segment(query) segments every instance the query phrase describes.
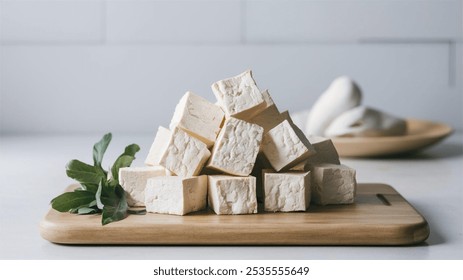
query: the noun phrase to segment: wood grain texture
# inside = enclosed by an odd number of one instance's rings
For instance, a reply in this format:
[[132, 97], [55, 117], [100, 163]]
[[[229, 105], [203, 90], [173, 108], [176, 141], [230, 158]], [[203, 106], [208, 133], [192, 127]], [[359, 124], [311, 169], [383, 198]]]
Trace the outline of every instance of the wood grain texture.
[[101, 226], [101, 215], [82, 216], [66, 213], [60, 213], [52, 209], [46, 215], [40, 224], [40, 231], [43, 238], [55, 243], [68, 244], [130, 244], [161, 245], [172, 244], [195, 245], [409, 245], [423, 242], [429, 236], [429, 228], [425, 219], [396, 191], [390, 186], [383, 184], [359, 184], [355, 204], [351, 205], [311, 206], [307, 212], [279, 213], [265, 213], [250, 215], [227, 215], [219, 216], [208, 210], [198, 212], [183, 216], [164, 215], [160, 214], [132, 215], [125, 220]]

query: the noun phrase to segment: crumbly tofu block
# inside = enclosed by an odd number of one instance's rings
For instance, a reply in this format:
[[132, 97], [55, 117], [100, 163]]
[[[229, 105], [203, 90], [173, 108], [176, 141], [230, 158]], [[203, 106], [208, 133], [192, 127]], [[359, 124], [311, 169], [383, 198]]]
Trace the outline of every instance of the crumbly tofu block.
[[227, 175], [225, 174], [224, 173], [224, 172], [217, 170], [209, 168], [206, 166], [201, 170], [200, 175]]
[[179, 176], [188, 177], [199, 175], [199, 174], [205, 163], [211, 154], [206, 145], [201, 141], [189, 135], [178, 127], [176, 127], [171, 132], [162, 132], [158, 140], [159, 131], [164, 131], [164, 130], [159, 129], [147, 159], [146, 163], [153, 163], [163, 166], [171, 172]]
[[272, 98], [268, 90], [269, 89], [265, 90], [262, 93], [263, 98], [266, 104], [266, 105], [265, 109], [269, 109], [271, 107], [275, 108], [278, 112], [278, 110], [275, 103]]
[[284, 169], [288, 169], [301, 162], [316, 153], [315, 150], [302, 132], [290, 122], [285, 120], [266, 133], [263, 138], [261, 150], [264, 154], [274, 169], [279, 172]]
[[[286, 120], [294, 127], [292, 128], [296, 128], [300, 130], [293, 122], [287, 109], [286, 111], [285, 111], [280, 114], [280, 118], [281, 120], [278, 124], [284, 121], [285, 120]], [[301, 133], [303, 133], [302, 130]]]
[[166, 175], [164, 176], [176, 176], [176, 174], [171, 171], [167, 169], [165, 169], [166, 173], [165, 171]]
[[256, 160], [254, 167], [251, 173], [251, 175], [255, 177], [256, 179], [256, 194], [258, 203], [263, 203], [264, 198], [263, 183], [263, 171], [266, 170], [269, 172], [275, 172], [268, 161], [262, 153], [259, 153]]
[[[286, 120], [292, 124], [293, 124], [288, 111], [283, 111], [285, 112], [280, 113], [277, 115], [271, 116], [267, 116], [267, 118], [260, 118], [261, 114], [260, 114], [255, 118], [250, 122], [258, 125], [264, 128], [264, 135], [270, 130], [279, 124]], [[261, 144], [260, 151], [261, 153], [262, 151], [262, 146]]]
[[147, 157], [145, 161], [145, 164], [149, 166], [158, 166], [160, 162], [162, 156], [162, 152], [166, 150], [172, 136], [172, 134], [170, 130], [164, 127], [160, 126], [159, 126], [154, 140], [152, 144], [149, 152]]
[[311, 195], [310, 180], [310, 172], [302, 173], [269, 173], [264, 171], [264, 207], [265, 211], [276, 212], [282, 212], [305, 211], [307, 210], [310, 204]]
[[323, 164], [312, 166], [312, 202], [320, 205], [337, 204], [350, 204], [354, 202], [356, 191], [356, 170], [344, 165]]
[[315, 148], [316, 154], [308, 158], [307, 161], [310, 164], [334, 164], [339, 165], [340, 163], [339, 156], [335, 147], [331, 139], [317, 136], [309, 136], [308, 139], [314, 148]]
[[261, 112], [257, 114], [248, 121], [263, 127], [264, 129], [264, 133], [265, 133], [270, 129], [277, 125], [279, 123], [275, 123], [275, 119], [281, 118], [280, 117], [280, 113], [276, 105], [270, 95], [267, 89], [261, 93], [266, 104], [266, 106]]
[[304, 160], [306, 161], [301, 162], [289, 169], [289, 171], [296, 172], [303, 172], [310, 171], [312, 167], [312, 165], [308, 163], [308, 160]]
[[211, 88], [219, 103], [225, 113], [226, 118], [233, 117], [245, 120], [248, 120], [266, 108], [266, 104], [263, 96], [252, 76], [252, 72], [248, 70], [234, 77], [222, 80], [212, 84]]
[[311, 166], [315, 164], [334, 164], [339, 165], [340, 163], [339, 156], [334, 145], [330, 139], [322, 137], [316, 136], [309, 136], [308, 139], [314, 148], [315, 148], [316, 154], [311, 156], [305, 161], [298, 164], [290, 169], [292, 171], [305, 171], [310, 170]]
[[125, 189], [127, 202], [129, 206], [144, 206], [144, 193], [148, 178], [151, 178], [161, 176], [166, 176], [166, 169], [160, 166], [151, 166], [147, 167], [125, 167], [119, 169], [119, 182], [123, 189]]
[[220, 130], [221, 125], [224, 118], [224, 113], [220, 107], [210, 102], [202, 97], [195, 94], [190, 91], [187, 91], [176, 107], [175, 112], [170, 124], [170, 129], [172, 130], [177, 126], [192, 136], [195, 137], [205, 143], [208, 147], [212, 147]]
[[221, 175], [208, 176], [208, 199], [210, 207], [212, 208], [217, 215], [242, 214], [250, 214], [257, 213], [256, 186], [256, 178], [252, 176], [244, 177], [240, 177]]
[[264, 100], [266, 105], [265, 107], [260, 114], [261, 114], [266, 111], [270, 111], [274, 113], [279, 114], [279, 111], [270, 94], [268, 90], [266, 90], [262, 92], [262, 96]]
[[201, 210], [206, 207], [207, 187], [207, 176], [202, 176], [186, 178], [177, 176], [171, 176], [169, 177], [158, 177], [149, 179], [145, 191], [145, 204], [147, 212], [167, 214], [182, 215]]
[[225, 122], [223, 127], [212, 150], [212, 155], [207, 165], [208, 168], [210, 168], [221, 171], [228, 174], [240, 176], [248, 176], [251, 172], [254, 166], [263, 135], [263, 128], [257, 125], [249, 123], [245, 121], [234, 118], [228, 118]]
[[284, 120], [290, 120], [289, 114], [287, 111], [280, 113], [270, 96], [267, 90], [262, 93], [266, 102], [267, 107], [261, 112], [249, 120], [249, 122], [256, 124], [264, 128], [264, 133], [268, 132], [271, 129], [280, 123]]

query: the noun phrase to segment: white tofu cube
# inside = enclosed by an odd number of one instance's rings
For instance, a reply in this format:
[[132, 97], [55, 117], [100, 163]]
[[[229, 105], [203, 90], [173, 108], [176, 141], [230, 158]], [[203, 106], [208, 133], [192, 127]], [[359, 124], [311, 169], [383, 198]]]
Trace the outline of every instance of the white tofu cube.
[[321, 205], [336, 204], [350, 204], [354, 202], [356, 191], [356, 170], [344, 165], [324, 164], [319, 165], [314, 165], [312, 168], [312, 201], [317, 204]]
[[165, 177], [166, 176], [176, 176], [176, 174], [171, 171], [167, 169], [165, 169], [166, 173]]
[[248, 176], [251, 172], [254, 166], [263, 135], [263, 128], [257, 125], [249, 123], [245, 121], [234, 118], [228, 118], [225, 122], [223, 127], [212, 150], [212, 155], [207, 165], [208, 168], [210, 168], [221, 171], [228, 174], [240, 176]]
[[145, 161], [145, 164], [149, 166], [158, 166], [160, 162], [163, 152], [166, 150], [172, 136], [172, 133], [168, 129], [161, 126], [159, 126], [154, 140], [152, 144], [149, 152], [147, 157]]
[[301, 162], [294, 166], [289, 169], [289, 171], [300, 172], [310, 171], [312, 167], [312, 165], [307, 162], [307, 160], [306, 160], [302, 162]]
[[253, 78], [250, 69], [236, 76], [216, 82], [211, 87], [220, 105], [225, 113], [226, 118], [233, 117], [248, 120], [266, 108], [266, 104], [262, 94], [258, 88]]
[[181, 99], [176, 107], [175, 112], [170, 124], [170, 129], [172, 130], [177, 126], [179, 127], [192, 136], [197, 138], [203, 142], [209, 147], [212, 147], [218, 135], [224, 117], [224, 113], [220, 107], [197, 95], [189, 91], [181, 98]]
[[150, 150], [150, 152], [145, 163], [149, 164], [160, 165], [164, 167], [176, 175], [184, 177], [189, 177], [199, 175], [200, 172], [211, 153], [203, 142], [189, 135], [185, 132], [177, 127], [176, 127], [171, 131], [159, 128], [158, 133]]
[[[261, 114], [258, 115], [257, 118], [253, 119], [251, 122], [256, 124], [264, 128], [264, 135], [270, 130], [285, 120], [288, 120], [292, 125], [292, 121], [291, 119], [288, 111], [284, 111], [284, 112], [277, 114], [279, 115], [271, 116], [267, 116], [267, 118], [260, 118]], [[261, 144], [260, 151], [261, 153], [262, 151], [262, 146]]]
[[246, 177], [240, 177], [221, 175], [208, 176], [208, 198], [209, 204], [216, 214], [220, 215], [237, 214], [248, 214], [257, 213], [256, 186], [256, 178], [252, 176]]
[[308, 158], [307, 161], [310, 164], [335, 164], [339, 165], [340, 163], [339, 156], [335, 147], [331, 139], [326, 138], [317, 136], [309, 136], [308, 139], [314, 148], [315, 148], [316, 154]]
[[266, 109], [273, 107], [278, 111], [277, 107], [272, 98], [268, 90], [264, 90], [262, 93], [263, 98], [266, 104]]
[[184, 215], [188, 213], [198, 211], [204, 209], [206, 206], [207, 190], [207, 176], [202, 176], [186, 178], [175, 176], [168, 177], [158, 177], [149, 179], [145, 191], [145, 204], [147, 212], [156, 213], [180, 215]]
[[305, 211], [307, 210], [310, 204], [311, 195], [310, 180], [310, 172], [302, 173], [270, 173], [264, 172], [264, 207], [265, 211], [276, 212], [282, 212]]
[[259, 113], [249, 120], [249, 122], [256, 124], [264, 128], [264, 134], [268, 132], [268, 131], [276, 126], [283, 121], [286, 120], [291, 121], [288, 111], [280, 113], [269, 94], [267, 91], [262, 92], [264, 99], [266, 103], [266, 107], [263, 111]]
[[290, 122], [285, 120], [266, 133], [263, 138], [261, 150], [264, 154], [272, 166], [276, 171], [280, 171], [284, 169], [288, 169], [303, 161], [315, 153], [315, 150], [302, 132]]
[[261, 113], [267, 110], [268, 110], [279, 113], [279, 111], [270, 94], [268, 90], [264, 90], [262, 93], [262, 96], [265, 102], [265, 106]]
[[160, 166], [154, 166], [150, 167], [127, 167], [119, 169], [119, 182], [123, 189], [125, 189], [127, 202], [129, 206], [144, 206], [144, 193], [148, 178], [151, 178], [161, 176], [166, 176], [166, 169]]
[[266, 170], [269, 172], [275, 172], [271, 166], [268, 162], [268, 161], [262, 153], [259, 153], [256, 160], [254, 167], [251, 173], [251, 175], [255, 177], [256, 179], [256, 194], [258, 203], [263, 203], [264, 196], [263, 185], [263, 178], [264, 174], [263, 171]]
[[291, 168], [292, 171], [305, 171], [310, 170], [312, 165], [317, 164], [335, 164], [339, 165], [340, 163], [339, 157], [334, 145], [330, 139], [322, 137], [316, 136], [309, 136], [308, 139], [314, 148], [317, 153], [309, 157], [306, 161], [302, 162]]

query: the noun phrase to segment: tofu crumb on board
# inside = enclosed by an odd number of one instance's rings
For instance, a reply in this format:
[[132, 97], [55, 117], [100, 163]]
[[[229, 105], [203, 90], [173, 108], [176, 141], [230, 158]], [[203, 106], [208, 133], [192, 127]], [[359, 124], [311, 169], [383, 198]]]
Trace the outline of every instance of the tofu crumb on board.
[[208, 206], [218, 215], [233, 215], [254, 214], [258, 212], [258, 203], [263, 203], [263, 211], [280, 212], [310, 211], [310, 205], [345, 204], [354, 203], [356, 188], [356, 170], [341, 164], [337, 151], [330, 139], [305, 134], [291, 119], [288, 111], [280, 112], [268, 90], [260, 91], [250, 69], [238, 75], [213, 83], [211, 87], [217, 101], [211, 102], [188, 90], [177, 104], [168, 129], [160, 126], [145, 161], [146, 167], [138, 167], [122, 170], [121, 180], [131, 205], [136, 206], [145, 205], [147, 212], [164, 214], [183, 215], [204, 209]]

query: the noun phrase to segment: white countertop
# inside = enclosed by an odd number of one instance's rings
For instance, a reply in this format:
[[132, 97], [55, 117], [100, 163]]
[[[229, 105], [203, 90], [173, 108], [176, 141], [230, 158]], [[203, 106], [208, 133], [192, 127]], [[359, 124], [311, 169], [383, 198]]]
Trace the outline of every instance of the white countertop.
[[[49, 208], [49, 201], [73, 181], [66, 177], [64, 166], [71, 159], [76, 158], [88, 162], [92, 160], [92, 145], [100, 139], [101, 135], [73, 136], [1, 136], [0, 141], [0, 259], [463, 259], [463, 138], [461, 133], [456, 133], [438, 145], [412, 157], [381, 159], [343, 159], [342, 162], [357, 169], [357, 182], [378, 182], [392, 185], [426, 218], [430, 226], [431, 233], [426, 243], [417, 246], [377, 247], [323, 246], [221, 246], [69, 246], [52, 244], [39, 236], [38, 224]], [[112, 162], [128, 143], [137, 143], [143, 148], [134, 165], [141, 165], [152, 140], [152, 135], [126, 135], [114, 134], [105, 162]]]

